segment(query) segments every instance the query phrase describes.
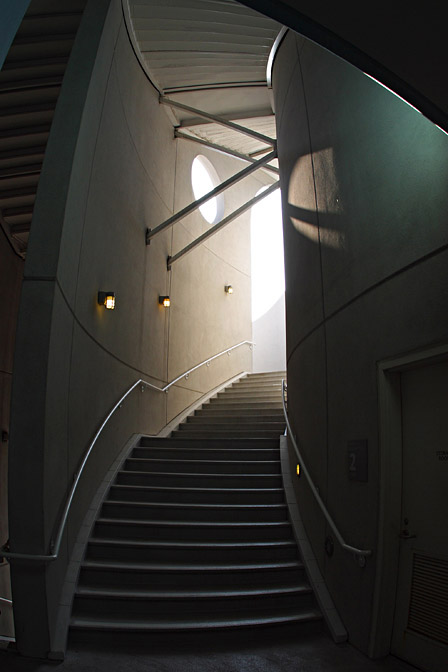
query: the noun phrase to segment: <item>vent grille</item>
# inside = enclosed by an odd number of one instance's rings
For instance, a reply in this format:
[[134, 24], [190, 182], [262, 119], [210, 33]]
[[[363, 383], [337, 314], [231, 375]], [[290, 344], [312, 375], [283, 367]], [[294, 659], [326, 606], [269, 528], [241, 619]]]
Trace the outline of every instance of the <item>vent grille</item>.
[[409, 613], [408, 628], [423, 635], [443, 644], [448, 644], [448, 560], [441, 559], [415, 554], [413, 562], [413, 570]]

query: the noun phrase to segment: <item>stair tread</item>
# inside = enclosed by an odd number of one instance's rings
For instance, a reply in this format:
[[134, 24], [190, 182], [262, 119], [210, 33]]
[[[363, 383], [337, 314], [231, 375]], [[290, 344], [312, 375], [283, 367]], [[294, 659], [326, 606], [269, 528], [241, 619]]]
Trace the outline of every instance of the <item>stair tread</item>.
[[[256, 464], [264, 464], [269, 465], [273, 464], [277, 465], [280, 464], [280, 460], [253, 460], [249, 461], [241, 460], [200, 460], [194, 459], [184, 460], [172, 459], [172, 462], [176, 464], [182, 463], [195, 465], [196, 464], [239, 464], [237, 465], [247, 464], [251, 465]], [[148, 463], [152, 464], [161, 462], [165, 463], [171, 460], [164, 458], [149, 458], [131, 457], [127, 458], [126, 462]]]
[[272, 615], [238, 617], [232, 619], [216, 617], [212, 619], [200, 620], [194, 617], [191, 621], [183, 620], [161, 622], [160, 620], [154, 621], [148, 619], [142, 620], [133, 620], [103, 619], [97, 619], [78, 617], [71, 617], [71, 628], [84, 628], [129, 631], [144, 631], [189, 630], [196, 629], [212, 630], [218, 628], [235, 628], [247, 626], [256, 626], [274, 624], [321, 620], [322, 616], [316, 608], [302, 612], [297, 609], [293, 611], [276, 612]]
[[[137, 491], [160, 491], [165, 492], [169, 491], [190, 492], [230, 493], [266, 493], [282, 492], [284, 488], [209, 488], [187, 487], [157, 486], [122, 484], [114, 483], [110, 488], [125, 489], [134, 489]], [[115, 500], [107, 500], [111, 502]]]
[[289, 521], [279, 521], [235, 522], [209, 521], [186, 521], [180, 520], [176, 521], [154, 520], [119, 518], [106, 518], [102, 517], [97, 519], [96, 523], [107, 524], [140, 525], [143, 526], [160, 526], [175, 527], [179, 526], [186, 527], [203, 527], [222, 528], [226, 527], [231, 528], [249, 528], [265, 526], [276, 527], [285, 527], [290, 525]]
[[84, 560], [82, 563], [82, 568], [87, 569], [91, 569], [121, 571], [126, 571], [130, 570], [134, 571], [161, 572], [189, 572], [196, 573], [207, 572], [211, 573], [248, 571], [253, 572], [258, 570], [263, 571], [269, 570], [276, 571], [280, 571], [292, 569], [303, 569], [302, 561], [296, 560], [269, 562], [231, 563], [220, 564], [208, 563], [187, 563], [181, 562], [173, 564], [149, 562], [135, 562], [95, 560]]
[[212, 548], [216, 549], [237, 548], [245, 549], [254, 548], [270, 548], [295, 547], [295, 542], [292, 540], [281, 540], [254, 542], [208, 542], [186, 541], [155, 541], [147, 540], [131, 539], [91, 537], [88, 544], [97, 545], [106, 545], [111, 546], [118, 545], [122, 547], [157, 548], [169, 548], [180, 549], [191, 548], [208, 549]]
[[116, 506], [133, 506], [150, 509], [155, 508], [171, 509], [176, 508], [199, 510], [204, 510], [217, 509], [215, 510], [232, 509], [239, 510], [286, 509], [287, 507], [286, 503], [256, 504], [238, 504], [204, 503], [160, 502], [148, 502], [119, 500], [106, 500], [103, 504], [107, 505], [110, 504]]
[[240, 590], [222, 590], [204, 589], [177, 591], [161, 590], [124, 590], [109, 588], [101, 588], [81, 587], [76, 590], [76, 597], [93, 597], [105, 599], [139, 599], [143, 600], [158, 599], [188, 599], [239, 598], [250, 598], [260, 596], [298, 594], [302, 594], [311, 592], [311, 587], [304, 582], [280, 586], [275, 586], [268, 588], [249, 588], [245, 587]]
[[161, 475], [165, 476], [196, 477], [198, 476], [208, 478], [212, 477], [221, 478], [226, 477], [237, 478], [260, 477], [278, 478], [279, 474], [265, 473], [248, 473], [250, 474], [242, 473], [219, 473], [193, 472], [149, 472], [134, 470], [120, 470], [117, 474], [136, 474], [150, 476]]

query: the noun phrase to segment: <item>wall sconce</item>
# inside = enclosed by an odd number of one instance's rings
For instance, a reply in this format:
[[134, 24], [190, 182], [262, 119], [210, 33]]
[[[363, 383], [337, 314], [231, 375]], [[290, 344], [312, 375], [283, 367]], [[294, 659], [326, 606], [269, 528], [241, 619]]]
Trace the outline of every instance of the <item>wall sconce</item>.
[[168, 296], [159, 296], [159, 304], [165, 307], [169, 307], [170, 305], [170, 297]]
[[105, 309], [111, 310], [115, 309], [115, 296], [114, 292], [110, 292], [98, 291], [98, 305], [104, 305]]
[[233, 289], [232, 285], [225, 285], [225, 291], [227, 294], [231, 294], [233, 293]]

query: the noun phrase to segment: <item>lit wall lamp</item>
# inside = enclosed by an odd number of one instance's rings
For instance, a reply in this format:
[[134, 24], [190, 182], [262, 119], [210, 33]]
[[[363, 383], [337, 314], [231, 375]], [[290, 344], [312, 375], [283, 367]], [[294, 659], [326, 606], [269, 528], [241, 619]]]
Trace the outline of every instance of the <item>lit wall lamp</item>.
[[225, 291], [227, 294], [231, 294], [233, 293], [233, 289], [232, 285], [225, 285]]
[[111, 310], [115, 309], [115, 296], [114, 292], [110, 292], [98, 291], [98, 304], [103, 305], [106, 309]]
[[159, 304], [165, 307], [169, 307], [170, 305], [170, 297], [168, 296], [159, 296]]

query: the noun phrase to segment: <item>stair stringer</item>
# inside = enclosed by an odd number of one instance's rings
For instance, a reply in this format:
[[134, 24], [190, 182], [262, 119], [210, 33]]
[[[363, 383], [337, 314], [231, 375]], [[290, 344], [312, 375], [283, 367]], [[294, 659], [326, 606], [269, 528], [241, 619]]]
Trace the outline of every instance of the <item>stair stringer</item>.
[[303, 524], [294, 490], [292, 479], [288, 451], [287, 436], [280, 436], [280, 452], [281, 470], [286, 501], [288, 508], [290, 521], [293, 531], [293, 535], [299, 550], [309, 582], [313, 589], [317, 601], [328, 628], [335, 643], [341, 643], [347, 641], [348, 633], [337, 611], [320, 570]]

